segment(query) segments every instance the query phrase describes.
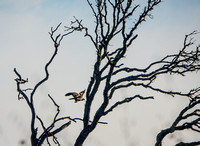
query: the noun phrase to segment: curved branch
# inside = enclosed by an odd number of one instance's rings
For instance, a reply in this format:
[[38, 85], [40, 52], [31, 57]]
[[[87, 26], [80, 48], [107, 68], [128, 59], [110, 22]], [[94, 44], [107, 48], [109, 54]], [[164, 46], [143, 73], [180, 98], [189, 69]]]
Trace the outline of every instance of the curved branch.
[[53, 30], [52, 28], [51, 31], [50, 35], [52, 39], [54, 42], [54, 47], [55, 49], [53, 54], [49, 61], [46, 63], [45, 68], [45, 77], [40, 81], [36, 84], [32, 92], [31, 93], [31, 98], [30, 96], [31, 100], [30, 98], [32, 105], [33, 103], [33, 97], [35, 92], [39, 86], [43, 83], [48, 80], [49, 76], [48, 68], [51, 63], [55, 57], [57, 53], [58, 49], [58, 44], [57, 40], [59, 36], [59, 34], [54, 41], [53, 36], [55, 32], [61, 24], [61, 23], [56, 27], [57, 28]]
[[176, 146], [195, 146], [200, 145], [200, 141], [194, 141], [196, 142], [191, 142], [185, 143], [187, 142], [181, 142], [175, 145]]
[[138, 98], [142, 100], [150, 99], [154, 99], [153, 96], [144, 97], [140, 95], [136, 95], [132, 97], [128, 97], [124, 99], [121, 101], [116, 102], [114, 105], [113, 105], [107, 110], [103, 113], [104, 116], [113, 111], [113, 109], [114, 109], [118, 106], [127, 102], [129, 102], [136, 98]]
[[[199, 114], [196, 113], [200, 110], [196, 110], [192, 112], [190, 112], [194, 107], [200, 104], [199, 96], [198, 95], [192, 98], [194, 99], [190, 101], [189, 105], [184, 108], [179, 114], [178, 116], [170, 127], [166, 129], [161, 131], [157, 136], [156, 138], [156, 142], [155, 146], [161, 146], [162, 144], [162, 142], [165, 136], [178, 130], [181, 130], [190, 129], [199, 133], [200, 133], [200, 127], [199, 123], [200, 121]], [[193, 120], [189, 120], [188, 122], [182, 120], [186, 120], [190, 118], [191, 116]], [[182, 122], [184, 124], [180, 125], [178, 124]], [[197, 129], [195, 128], [193, 127], [197, 127]]]
[[[111, 87], [113, 87], [124, 82], [135, 81], [150, 81], [155, 80], [158, 76], [169, 73], [172, 74], [178, 74], [183, 76], [188, 72], [192, 72], [200, 70], [200, 52], [199, 48], [200, 46], [197, 46], [195, 50], [188, 51], [189, 47], [194, 44], [191, 37], [190, 40], [188, 37], [193, 35], [197, 33], [194, 31], [195, 32], [191, 33], [185, 37], [184, 41], [184, 45], [182, 49], [179, 53], [172, 55], [168, 55], [159, 61], [154, 62], [150, 64], [150, 65], [143, 69], [134, 68], [130, 68], [126, 67], [118, 69], [119, 70], [114, 71], [112, 75], [116, 75], [122, 72], [133, 73], [137, 75], [132, 75], [119, 79], [116, 81], [112, 82]], [[103, 79], [107, 78], [107, 74], [106, 76], [101, 78]], [[142, 82], [141, 85], [145, 85]], [[152, 68], [156, 68], [157, 69], [152, 69]]]

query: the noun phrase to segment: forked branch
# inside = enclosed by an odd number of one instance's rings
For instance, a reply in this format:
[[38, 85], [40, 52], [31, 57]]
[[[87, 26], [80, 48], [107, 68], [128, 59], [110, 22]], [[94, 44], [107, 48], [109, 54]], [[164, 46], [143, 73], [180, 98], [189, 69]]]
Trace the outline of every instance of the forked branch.
[[[14, 71], [17, 76], [17, 78], [15, 80], [17, 84], [18, 98], [19, 99], [24, 98], [26, 101], [31, 111], [32, 118], [31, 119], [31, 144], [34, 146], [41, 146], [45, 139], [46, 139], [48, 144], [50, 145], [48, 138], [49, 137], [53, 137], [53, 142], [54, 140], [55, 144], [60, 145], [55, 135], [71, 124], [71, 121], [75, 121], [75, 120], [69, 117], [66, 117], [58, 118], [58, 116], [60, 112], [59, 106], [58, 106], [53, 98], [49, 95], [48, 95], [50, 99], [54, 104], [57, 108], [57, 112], [54, 117], [52, 123], [46, 128], [44, 123], [42, 119], [37, 115], [36, 116], [34, 101], [35, 93], [40, 86], [46, 81], [49, 79], [49, 73], [48, 69], [50, 65], [53, 61], [58, 51], [58, 46], [59, 48], [60, 44], [64, 37], [76, 31], [76, 28], [72, 27], [69, 29], [68, 29], [66, 33], [62, 34], [55, 35], [56, 31], [57, 32], [61, 25], [61, 22], [55, 29], [52, 27], [50, 32], [49, 33], [52, 40], [54, 44], [54, 50], [53, 54], [50, 59], [46, 64], [44, 69], [45, 73], [45, 77], [38, 82], [33, 88], [22, 89], [21, 85], [23, 85], [28, 82], [28, 79], [24, 80], [15, 67]], [[36, 118], [38, 119], [41, 124], [43, 131], [41, 135], [39, 137], [37, 132], [38, 131], [35, 124]], [[59, 127], [55, 129], [54, 128], [56, 123], [62, 120], [66, 120], [64, 119], [68, 119], [68, 122], [67, 122], [63, 124]], [[27, 90], [32, 90], [29, 97], [25, 92], [27, 91], [29, 91]]]
[[[195, 96], [193, 97], [192, 98], [189, 103], [179, 114], [173, 123], [169, 128], [163, 130], [157, 135], [156, 142], [155, 146], [161, 146], [162, 144], [162, 142], [165, 136], [167, 136], [167, 135], [181, 130], [181, 131], [189, 129], [195, 132], [200, 133], [200, 111], [198, 107], [200, 104], [200, 99], [199, 88], [192, 90], [195, 92]], [[188, 145], [191, 145], [199, 143], [197, 142], [190, 142], [192, 143], [188, 143]], [[184, 142], [180, 142], [177, 146], [183, 144], [184, 144]]]

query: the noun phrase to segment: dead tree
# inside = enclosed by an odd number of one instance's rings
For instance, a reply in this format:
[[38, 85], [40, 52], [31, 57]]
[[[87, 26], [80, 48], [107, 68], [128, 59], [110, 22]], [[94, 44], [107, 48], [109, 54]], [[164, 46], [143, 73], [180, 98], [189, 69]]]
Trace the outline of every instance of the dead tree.
[[[112, 105], [109, 104], [109, 101], [114, 98], [117, 91], [123, 88], [128, 88], [132, 86], [140, 86], [154, 91], [173, 96], [178, 95], [187, 97], [193, 97], [193, 92], [185, 93], [178, 91], [167, 91], [163, 89], [154, 87], [153, 82], [160, 76], [166, 74], [177, 74], [183, 76], [188, 72], [196, 71], [200, 69], [199, 60], [200, 58], [199, 47], [193, 50], [188, 49], [193, 45], [193, 41], [190, 37], [196, 33], [195, 31], [185, 37], [183, 48], [177, 54], [169, 55], [158, 61], [152, 63], [144, 69], [125, 67], [121, 61], [132, 44], [132, 43], [138, 36], [136, 31], [140, 24], [144, 22], [147, 18], [152, 16], [151, 13], [155, 6], [159, 4], [162, 0], [148, 0], [146, 4], [136, 18], [135, 15], [141, 6], [136, 4], [131, 0], [98, 0], [94, 2], [87, 0], [95, 18], [95, 23], [94, 34], [90, 34], [88, 28], [82, 25], [80, 21], [76, 19], [76, 22], [80, 24], [81, 30], [85, 30], [85, 36], [89, 38], [93, 44], [96, 51], [96, 60], [94, 67], [93, 76], [92, 76], [86, 92], [86, 100], [83, 118], [83, 128], [78, 137], [75, 143], [76, 146], [82, 145], [87, 137], [96, 127], [101, 117], [105, 116], [118, 106], [127, 102], [129, 102], [136, 98], [143, 100], [149, 99], [153, 99], [153, 96], [145, 96], [137, 94], [130, 97], [124, 97], [123, 101], [118, 101]], [[103, 90], [101, 94], [103, 101], [95, 113], [91, 123], [89, 123], [91, 114], [91, 106], [93, 102], [100, 85], [104, 84]], [[112, 40], [117, 37], [121, 42], [120, 46], [116, 46], [112, 47]], [[118, 77], [123, 73], [125, 77]]]
[[[55, 134], [59, 132], [70, 124], [70, 121], [76, 121], [78, 119], [83, 121], [83, 127], [75, 142], [76, 146], [82, 145], [88, 136], [96, 127], [100, 123], [106, 124], [100, 121], [100, 119], [113, 111], [116, 107], [138, 98], [142, 100], [152, 99], [155, 97], [136, 94], [130, 97], [123, 97], [123, 100], [117, 101], [111, 105], [110, 100], [116, 98], [116, 92], [123, 88], [129, 88], [138, 86], [157, 92], [173, 96], [182, 96], [190, 99], [194, 99], [194, 94], [193, 90], [187, 93], [183, 93], [180, 91], [168, 91], [164, 89], [154, 87], [154, 81], [161, 76], [167, 74], [184, 76], [188, 72], [194, 72], [200, 69], [199, 61], [200, 57], [199, 47], [192, 49], [191, 48], [194, 44], [192, 36], [198, 33], [195, 31], [185, 37], [183, 48], [176, 54], [168, 55], [160, 60], [151, 63], [145, 68], [140, 68], [128, 67], [123, 64], [122, 61], [133, 42], [138, 36], [136, 31], [141, 24], [146, 21], [147, 18], [152, 18], [151, 12], [162, 0], [147, 0], [143, 7], [131, 0], [96, 0], [92, 2], [88, 0], [86, 1], [90, 7], [95, 19], [95, 28], [91, 30], [82, 24], [82, 20], [78, 20], [75, 16], [75, 20], [71, 22], [71, 26], [66, 28], [69, 33], [62, 35], [60, 34], [54, 38], [54, 33], [56, 32], [60, 25], [50, 32], [50, 35], [54, 44], [55, 51], [52, 57], [45, 67], [46, 77], [35, 86], [32, 91], [30, 97], [27, 96], [26, 91], [21, 89], [21, 84], [25, 83], [29, 80], [24, 80], [15, 68], [15, 72], [18, 77], [16, 80], [17, 84], [18, 97], [24, 97], [31, 110], [32, 116], [31, 129], [32, 135], [31, 137], [32, 145], [42, 144], [41, 137], [48, 142], [48, 137], [53, 136], [55, 140]], [[34, 94], [41, 84], [48, 80], [49, 73], [48, 72], [48, 68], [56, 54], [61, 41], [63, 38], [74, 31], [80, 31], [84, 33], [84, 36], [89, 38], [92, 43], [94, 48], [96, 51], [96, 60], [94, 64], [93, 74], [86, 90], [86, 96], [83, 119], [77, 118], [64, 117], [60, 119], [56, 119], [59, 113], [59, 108], [58, 109], [53, 122], [47, 129], [40, 118], [36, 116], [33, 100], [34, 100]], [[94, 103], [94, 99], [97, 98], [97, 92], [100, 92], [100, 97], [102, 102], [95, 112], [94, 116], [91, 115], [92, 106]], [[43, 134], [38, 139], [37, 134], [37, 130], [35, 127], [35, 121], [36, 117], [39, 120], [44, 130]], [[64, 126], [59, 127], [53, 131], [54, 127], [54, 123], [65, 119], [70, 120], [62, 125]], [[116, 37], [120, 42], [119, 46], [112, 46], [112, 42]], [[59, 107], [55, 102], [51, 96], [49, 95], [55, 106]], [[99, 91], [100, 85], [103, 86], [103, 90]]]
[[[200, 133], [200, 110], [198, 106], [199, 104], [200, 106], [200, 96], [199, 92], [200, 88], [196, 88], [198, 89], [191, 90], [195, 96], [191, 98], [189, 104], [183, 109], [181, 111], [175, 120], [170, 127], [161, 131], [157, 136], [156, 142], [155, 146], [161, 146], [163, 141], [164, 137], [177, 131], [181, 131], [190, 129], [191, 130], [195, 132]], [[185, 142], [181, 142], [177, 144], [175, 145], [177, 146], [195, 146], [200, 144], [200, 139], [199, 141], [184, 143]], [[195, 95], [196, 94], [198, 95]]]
[[[45, 139], [50, 146], [49, 137], [52, 137], [55, 144], [60, 145], [55, 135], [67, 127], [71, 124], [71, 121], [75, 122], [78, 120], [83, 120], [79, 118], [72, 118], [69, 116], [57, 118], [60, 112], [60, 110], [59, 106], [52, 97], [48, 93], [48, 96], [55, 106], [57, 110], [57, 111], [53, 117], [52, 123], [50, 125], [46, 126], [42, 119], [40, 118], [36, 112], [34, 101], [35, 99], [35, 94], [38, 89], [42, 84], [48, 80], [49, 76], [48, 68], [54, 59], [56, 55], [61, 42], [64, 37], [74, 32], [74, 28], [72, 29], [68, 29], [67, 33], [63, 34], [59, 34], [55, 36], [56, 31], [57, 31], [61, 24], [61, 22], [55, 29], [51, 28], [51, 30], [49, 33], [52, 40], [54, 44], [54, 52], [52, 56], [45, 66], [45, 77], [35, 85], [33, 89], [31, 88], [24, 89], [23, 85], [27, 83], [28, 82], [28, 78], [25, 80], [15, 68], [14, 71], [17, 76], [15, 80], [17, 84], [18, 98], [19, 100], [24, 98], [31, 112], [31, 142], [32, 146], [39, 146], [43, 144], [43, 143]], [[38, 119], [41, 125], [43, 132], [40, 134], [38, 134], [38, 127], [36, 127], [36, 119]], [[56, 124], [60, 122], [65, 121], [59, 127], [55, 127], [55, 123]], [[31, 91], [31, 93], [27, 95], [27, 91]]]

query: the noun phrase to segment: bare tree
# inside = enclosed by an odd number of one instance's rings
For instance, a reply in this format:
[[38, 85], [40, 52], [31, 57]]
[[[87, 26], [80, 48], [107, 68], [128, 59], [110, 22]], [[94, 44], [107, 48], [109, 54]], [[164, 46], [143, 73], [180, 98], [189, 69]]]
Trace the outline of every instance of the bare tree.
[[[195, 132], [200, 133], [200, 110], [198, 106], [200, 103], [200, 94], [197, 92], [199, 92], [200, 88], [199, 88], [192, 91], [194, 94], [197, 93], [199, 94], [196, 95], [190, 100], [189, 105], [188, 105], [180, 112], [178, 116], [170, 127], [161, 131], [157, 136], [157, 140], [155, 146], [161, 146], [164, 138], [166, 136], [169, 134], [173, 133], [177, 131], [181, 131], [185, 130], [190, 129]], [[200, 143], [200, 141], [194, 141], [196, 142], [191, 142], [187, 143], [181, 142], [176, 145], [177, 146], [192, 146], [199, 145]]]
[[[71, 121], [79, 120], [83, 121], [83, 128], [77, 138], [75, 144], [77, 146], [82, 145], [88, 136], [96, 127], [98, 123], [107, 124], [104, 122], [100, 122], [100, 119], [113, 111], [118, 106], [126, 103], [138, 98], [142, 100], [153, 99], [153, 96], [147, 96], [136, 94], [131, 97], [124, 97], [124, 99], [120, 101], [116, 101], [114, 104], [110, 104], [110, 100], [115, 98], [116, 92], [123, 88], [127, 89], [131, 87], [138, 86], [157, 92], [172, 96], [176, 96], [176, 95], [185, 97], [191, 100], [190, 105], [186, 108], [195, 107], [192, 105], [199, 101], [195, 95], [198, 88], [187, 93], [183, 93], [180, 91], [168, 91], [164, 89], [154, 87], [153, 82], [162, 75], [169, 74], [173, 75], [175, 74], [183, 76], [188, 72], [198, 71], [200, 68], [199, 61], [200, 57], [199, 46], [193, 49], [194, 42], [192, 38], [197, 32], [195, 31], [185, 37], [183, 48], [176, 54], [168, 55], [160, 60], [151, 63], [145, 68], [135, 68], [124, 66], [122, 60], [135, 39], [139, 36], [136, 31], [141, 24], [146, 21], [148, 17], [152, 18], [151, 12], [162, 0], [147, 0], [147, 1], [142, 8], [132, 0], [97, 0], [93, 2], [86, 0], [91, 9], [95, 19], [95, 25], [94, 32], [91, 32], [86, 26], [82, 24], [82, 20], [78, 20], [75, 16], [75, 20], [71, 22], [71, 26], [65, 27], [67, 32], [65, 35], [58, 34], [55, 38], [54, 34], [60, 26], [60, 23], [55, 29], [51, 29], [50, 35], [54, 45], [55, 51], [52, 57], [45, 67], [46, 76], [34, 87], [29, 98], [25, 90], [21, 89], [21, 85], [29, 81], [23, 79], [16, 69], [14, 70], [18, 78], [16, 78], [18, 95], [19, 98], [24, 97], [31, 110], [32, 115], [31, 130], [32, 134], [31, 137], [32, 145], [41, 145], [46, 138], [48, 143], [48, 137], [53, 137], [53, 138], [59, 146], [59, 144], [56, 140], [55, 134], [59, 132], [69, 125]], [[51, 125], [46, 128], [42, 120], [36, 115], [33, 101], [34, 99], [34, 94], [40, 85], [47, 81], [49, 76], [48, 67], [53, 60], [57, 52], [57, 50], [63, 38], [76, 30], [84, 33], [84, 36], [90, 39], [96, 51], [96, 61], [94, 64], [93, 74], [86, 90], [86, 98], [83, 118], [71, 118], [69, 117], [57, 118], [59, 111], [59, 107], [51, 96], [49, 96], [52, 101], [57, 108], [57, 112]], [[165, 135], [176, 129], [178, 122], [183, 119], [180, 114], [176, 121], [170, 129], [168, 133], [162, 131], [157, 138], [157, 146], [161, 142]], [[91, 118], [91, 112], [95, 97], [97, 97], [97, 92], [101, 92], [102, 102], [95, 112], [94, 116]], [[40, 122], [44, 131], [38, 139], [37, 135], [37, 128], [35, 128], [35, 123], [36, 117]], [[69, 120], [62, 125], [62, 126], [55, 129], [55, 123], [63, 120]], [[117, 45], [112, 46], [112, 42], [116, 37], [121, 41], [118, 47]], [[99, 91], [100, 85], [103, 86], [103, 90]], [[188, 110], [184, 109], [182, 114]]]
[[[55, 36], [56, 31], [57, 31], [61, 24], [61, 22], [55, 29], [51, 28], [51, 30], [49, 33], [52, 40], [54, 44], [54, 52], [52, 56], [45, 66], [45, 77], [35, 85], [33, 89], [32, 88], [22, 89], [22, 85], [28, 82], [28, 78], [26, 79], [22, 78], [22, 77], [14, 67], [14, 71], [17, 76], [15, 80], [17, 84], [18, 97], [19, 101], [21, 99], [25, 99], [31, 111], [32, 116], [31, 117], [31, 144], [34, 146], [38, 146], [42, 145], [45, 139], [50, 146], [49, 137], [53, 138], [54, 143], [60, 145], [55, 135], [67, 127], [71, 124], [71, 121], [76, 122], [77, 120], [81, 120], [82, 122], [82, 119], [78, 118], [71, 118], [70, 116], [62, 117], [58, 118], [60, 111], [59, 105], [58, 105], [52, 97], [48, 93], [48, 96], [53, 103], [57, 109], [57, 111], [54, 116], [52, 122], [49, 126], [45, 126], [45, 125], [42, 119], [36, 113], [36, 111], [34, 101], [35, 93], [38, 89], [44, 82], [48, 80], [49, 76], [48, 68], [54, 59], [56, 55], [61, 42], [63, 38], [74, 32], [76, 28], [74, 26], [73, 29], [68, 29], [66, 33], [64, 34], [59, 34]], [[43, 132], [40, 134], [38, 134], [38, 127], [36, 127], [36, 119], [38, 119], [42, 127]], [[61, 121], [65, 121], [59, 127], [55, 127], [55, 124], [60, 122], [61, 124]], [[29, 94], [25, 93], [29, 90], [32, 92]]]

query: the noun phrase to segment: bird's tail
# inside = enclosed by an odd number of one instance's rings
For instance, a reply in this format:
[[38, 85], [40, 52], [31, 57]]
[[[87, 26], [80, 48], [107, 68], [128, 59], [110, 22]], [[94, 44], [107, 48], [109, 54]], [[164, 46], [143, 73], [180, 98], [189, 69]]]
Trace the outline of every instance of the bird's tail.
[[76, 98], [71, 98], [68, 100], [74, 100]]

